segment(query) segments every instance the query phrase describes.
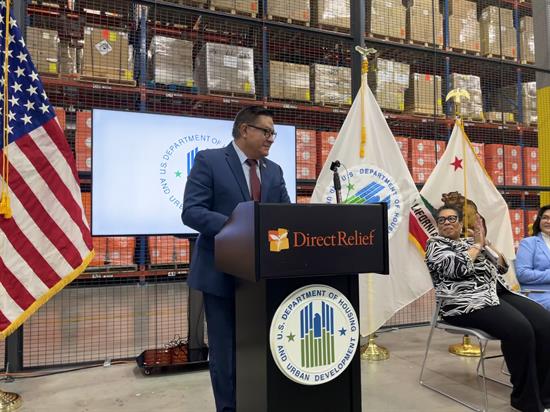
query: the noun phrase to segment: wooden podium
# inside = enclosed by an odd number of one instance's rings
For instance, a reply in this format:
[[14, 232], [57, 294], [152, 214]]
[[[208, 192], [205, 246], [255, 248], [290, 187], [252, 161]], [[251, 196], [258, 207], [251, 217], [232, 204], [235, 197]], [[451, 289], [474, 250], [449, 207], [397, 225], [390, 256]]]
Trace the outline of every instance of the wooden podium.
[[360, 353], [357, 349], [348, 366], [336, 378], [321, 384], [300, 384], [283, 374], [276, 363], [270, 349], [270, 331], [272, 320], [279, 306], [289, 294], [304, 286], [318, 284], [334, 288], [344, 295], [359, 314], [358, 273], [372, 272], [382, 274], [389, 274], [386, 204], [354, 205], [300, 204], [266, 204], [246, 202], [238, 205], [224, 227], [215, 238], [216, 268], [236, 277], [236, 330], [237, 412], [361, 411]]

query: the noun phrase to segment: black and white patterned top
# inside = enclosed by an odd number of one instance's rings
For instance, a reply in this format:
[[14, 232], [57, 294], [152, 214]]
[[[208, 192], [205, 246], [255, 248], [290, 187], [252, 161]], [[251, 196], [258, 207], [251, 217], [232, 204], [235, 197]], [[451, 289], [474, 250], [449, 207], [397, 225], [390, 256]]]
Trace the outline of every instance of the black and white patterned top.
[[440, 311], [441, 316], [456, 316], [471, 312], [475, 310], [490, 306], [495, 306], [501, 304], [497, 295], [497, 283], [511, 291], [511, 289], [501, 275], [506, 272], [507, 268], [498, 268], [481, 253], [473, 262], [467, 252], [474, 242], [470, 239], [462, 239], [454, 240], [439, 236], [434, 236], [428, 240], [425, 259], [435, 287], [436, 294], [446, 296]]

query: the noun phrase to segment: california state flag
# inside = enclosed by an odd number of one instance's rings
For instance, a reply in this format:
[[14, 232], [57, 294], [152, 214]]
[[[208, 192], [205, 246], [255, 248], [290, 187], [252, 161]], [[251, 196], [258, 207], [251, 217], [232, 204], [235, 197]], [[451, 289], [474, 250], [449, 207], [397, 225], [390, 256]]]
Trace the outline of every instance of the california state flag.
[[[357, 95], [340, 131], [337, 139], [320, 174], [311, 199], [311, 203], [336, 203], [332, 174], [330, 166], [335, 159], [341, 162], [340, 175], [342, 183], [342, 202], [359, 204], [363, 203], [386, 202], [388, 206], [390, 276], [377, 274], [363, 274], [359, 276], [360, 296], [360, 331], [362, 335], [369, 335], [381, 326], [396, 312], [429, 291], [433, 287], [423, 257], [423, 252], [416, 246], [425, 242], [429, 234], [421, 228], [411, 209], [414, 206], [424, 222], [430, 222], [431, 218], [420, 204], [418, 192], [392, 133], [372, 93], [364, 79], [362, 88]], [[364, 158], [360, 156], [362, 135], [366, 137], [364, 145]], [[414, 224], [416, 239], [409, 235]]]
[[[515, 256], [511, 223], [507, 204], [495, 186], [476, 155], [470, 141], [463, 128], [461, 120], [457, 120], [450, 139], [444, 153], [426, 182], [421, 191], [426, 206], [434, 210], [445, 204], [456, 205], [460, 207], [465, 205], [464, 221], [465, 227], [473, 227], [476, 212], [480, 214], [485, 221], [487, 228], [487, 237], [491, 242], [510, 262]], [[507, 278], [510, 286], [516, 288], [518, 284], [511, 264]]]

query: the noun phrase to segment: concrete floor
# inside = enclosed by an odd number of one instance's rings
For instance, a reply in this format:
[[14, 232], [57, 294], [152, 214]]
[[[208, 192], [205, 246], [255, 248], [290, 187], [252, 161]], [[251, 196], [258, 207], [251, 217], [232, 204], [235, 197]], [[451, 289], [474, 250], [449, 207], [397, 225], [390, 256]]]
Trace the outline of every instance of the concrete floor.
[[[20, 412], [51, 411], [63, 412], [160, 411], [208, 412], [215, 411], [208, 371], [144, 376], [134, 363], [128, 363], [40, 377], [18, 379], [11, 383], [2, 383], [2, 389], [19, 393], [24, 399]], [[390, 350], [390, 360], [378, 362], [362, 361], [362, 411], [391, 412], [405, 411], [440, 412], [468, 411], [468, 409], [455, 402], [419, 385], [418, 378], [428, 332], [427, 326], [396, 330], [381, 334], [376, 341]], [[462, 358], [447, 353], [448, 344], [457, 343], [457, 336], [437, 331], [432, 345], [433, 353], [429, 365], [430, 371], [425, 377], [427, 381], [440, 385], [471, 402], [480, 402], [475, 375], [476, 359]], [[504, 412], [512, 411], [509, 402], [510, 387], [488, 382], [490, 410]], [[501, 359], [487, 361], [488, 375], [504, 377], [500, 373]], [[499, 352], [496, 345], [488, 350], [493, 353]]]

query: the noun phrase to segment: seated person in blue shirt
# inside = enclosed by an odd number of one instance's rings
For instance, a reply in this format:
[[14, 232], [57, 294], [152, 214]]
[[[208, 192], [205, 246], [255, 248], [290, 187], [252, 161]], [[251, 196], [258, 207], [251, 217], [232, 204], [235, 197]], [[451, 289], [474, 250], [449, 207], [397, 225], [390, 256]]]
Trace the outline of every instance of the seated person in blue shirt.
[[518, 248], [515, 265], [517, 278], [522, 288], [535, 290], [528, 296], [550, 310], [550, 204], [540, 208], [533, 226], [533, 235], [522, 240]]

